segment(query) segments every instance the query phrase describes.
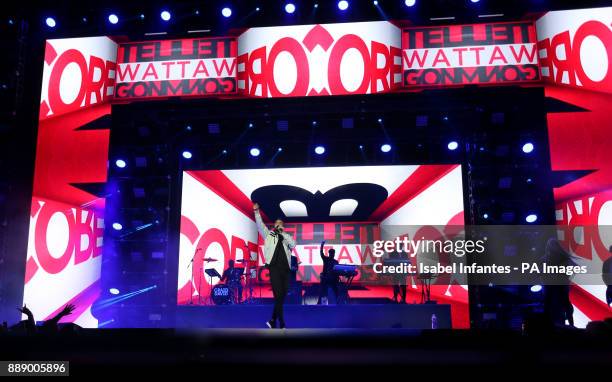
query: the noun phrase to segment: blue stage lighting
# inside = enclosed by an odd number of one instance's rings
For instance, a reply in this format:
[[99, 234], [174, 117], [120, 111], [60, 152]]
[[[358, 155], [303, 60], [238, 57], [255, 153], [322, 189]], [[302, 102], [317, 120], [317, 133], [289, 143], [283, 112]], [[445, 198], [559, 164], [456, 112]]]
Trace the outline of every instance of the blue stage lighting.
[[114, 295], [118, 295], [120, 293], [119, 289], [115, 288], [110, 288], [109, 291], [110, 294]]
[[192, 154], [190, 151], [183, 151], [182, 155], [183, 157], [183, 158], [187, 159], [191, 159], [193, 155]]
[[117, 159], [115, 163], [118, 168], [125, 168], [127, 164], [125, 160], [121, 159]]
[[416, 4], [416, 0], [405, 0], [405, 4], [407, 7], [411, 7], [415, 5]]
[[536, 214], [530, 214], [526, 216], [525, 221], [528, 223], [533, 223], [537, 221], [538, 217]]
[[110, 14], [108, 17], [108, 21], [112, 24], [117, 24], [119, 20], [118, 16], [115, 14]]
[[531, 292], [535, 293], [539, 292], [543, 289], [542, 285], [533, 285], [533, 287], [532, 285], [530, 289], [531, 291]]
[[47, 26], [51, 28], [55, 28], [56, 27], [56, 23], [55, 19], [51, 17], [47, 17], [45, 21]]
[[317, 146], [314, 151], [317, 155], [321, 155], [325, 153], [326, 150], [324, 146]]
[[112, 228], [118, 231], [123, 229], [121, 228], [123, 228], [121, 224], [117, 222], [115, 222], [112, 224]]
[[295, 12], [296, 8], [294, 4], [292, 3], [287, 3], [285, 6], [285, 11], [289, 14], [293, 14]]
[[165, 10], [161, 12], [160, 16], [163, 21], [169, 21], [171, 18], [171, 13], [169, 11]]
[[261, 153], [259, 148], [255, 147], [254, 147], [250, 149], [250, 155], [253, 157], [258, 157], [260, 154]]
[[232, 11], [231, 8], [227, 7], [224, 7], [221, 12], [224, 17], [228, 18], [232, 15]]
[[391, 145], [389, 144], [385, 144], [381, 145], [380, 149], [383, 153], [387, 153], [391, 151]]
[[378, 6], [378, 2], [379, 1], [375, 0], [373, 1], [373, 5]]
[[526, 142], [522, 147], [522, 151], [525, 153], [530, 153], [534, 150], [534, 146], [533, 143], [529, 142]]
[[454, 141], [452, 141], [448, 143], [447, 148], [452, 151], [456, 150], [458, 147], [458, 142]]
[[488, 219], [489, 217], [490, 216], [486, 213], [484, 213], [483, 216], [484, 219]]
[[338, 4], [337, 3], [339, 9], [343, 11], [349, 8], [349, 2], [345, 0], [341, 0], [343, 1], [339, 1]]
[[473, 3], [477, 3], [481, 0], [469, 0]]

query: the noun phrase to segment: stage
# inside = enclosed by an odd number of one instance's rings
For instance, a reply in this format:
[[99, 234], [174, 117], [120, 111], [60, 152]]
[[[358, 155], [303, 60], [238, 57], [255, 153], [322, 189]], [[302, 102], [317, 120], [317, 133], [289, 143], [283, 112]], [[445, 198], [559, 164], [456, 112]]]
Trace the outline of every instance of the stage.
[[[351, 305], [285, 305], [285, 319], [289, 328], [339, 329], [432, 329], [432, 314], [436, 316], [438, 329], [451, 329], [450, 305], [440, 304], [353, 304]], [[176, 314], [176, 328], [237, 328], [254, 329], [264, 327], [265, 321], [269, 320], [272, 309], [272, 304], [243, 304], [239, 305], [205, 306], [178, 306]]]

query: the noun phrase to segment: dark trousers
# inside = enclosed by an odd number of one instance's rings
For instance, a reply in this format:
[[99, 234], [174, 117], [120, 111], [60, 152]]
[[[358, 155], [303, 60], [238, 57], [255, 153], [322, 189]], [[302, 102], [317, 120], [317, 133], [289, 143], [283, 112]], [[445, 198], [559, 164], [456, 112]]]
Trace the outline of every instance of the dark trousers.
[[393, 285], [393, 293], [394, 293], [393, 297], [394, 301], [398, 302], [398, 297], [400, 298], [399, 302], [404, 303], [406, 303], [407, 290], [407, 286], [404, 284], [396, 284], [398, 285]]
[[337, 278], [323, 276], [322, 275], [320, 285], [320, 292], [318, 300], [318, 304], [321, 304], [322, 298], [324, 297], [328, 297], [328, 291], [330, 287], [334, 294], [335, 299], [338, 304], [338, 298], [339, 294], [338, 287], [339, 280], [335, 279]]
[[269, 269], [270, 278], [274, 299], [274, 306], [272, 316], [273, 321], [278, 319], [281, 324], [284, 324], [283, 303], [288, 292], [290, 275], [290, 270], [272, 266]]

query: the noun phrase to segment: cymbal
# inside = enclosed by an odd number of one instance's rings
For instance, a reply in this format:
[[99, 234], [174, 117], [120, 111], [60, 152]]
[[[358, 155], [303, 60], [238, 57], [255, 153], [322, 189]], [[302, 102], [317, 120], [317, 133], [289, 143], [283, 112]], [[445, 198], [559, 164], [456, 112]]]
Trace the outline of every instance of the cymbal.
[[212, 258], [211, 258], [204, 258], [203, 261], [206, 262], [215, 262], [219, 260]]

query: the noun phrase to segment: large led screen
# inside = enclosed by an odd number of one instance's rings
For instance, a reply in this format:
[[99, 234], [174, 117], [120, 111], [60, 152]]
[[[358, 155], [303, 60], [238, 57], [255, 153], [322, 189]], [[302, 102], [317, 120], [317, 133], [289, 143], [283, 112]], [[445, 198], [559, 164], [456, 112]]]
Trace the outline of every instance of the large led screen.
[[[187, 171], [183, 173], [178, 284], [178, 305], [198, 304], [205, 305], [213, 304], [211, 288], [220, 282], [219, 277], [211, 277], [214, 268], [221, 276], [231, 260], [246, 270], [246, 278], [252, 277], [249, 286], [256, 298], [265, 299], [272, 295], [267, 273], [264, 267], [262, 239], [258, 234], [252, 209], [253, 200], [260, 205], [265, 223], [270, 224], [273, 219], [282, 218], [286, 223], [286, 229], [296, 240], [297, 245], [293, 251], [294, 260], [297, 265], [297, 279], [305, 286], [318, 284], [323, 262], [319, 254], [321, 240], [326, 240], [326, 249], [334, 248], [340, 264], [361, 265], [371, 260], [371, 248], [367, 245], [380, 234], [380, 227], [385, 225], [432, 226], [464, 225], [464, 213], [461, 165], [400, 165], [396, 166], [361, 166]], [[432, 299], [451, 305], [453, 327], [469, 327], [467, 286], [458, 285], [432, 285]], [[348, 293], [352, 299], [390, 299], [393, 294], [391, 285], [374, 285], [360, 281], [358, 275]], [[421, 292], [420, 286], [408, 284], [408, 303], [416, 302]]]

